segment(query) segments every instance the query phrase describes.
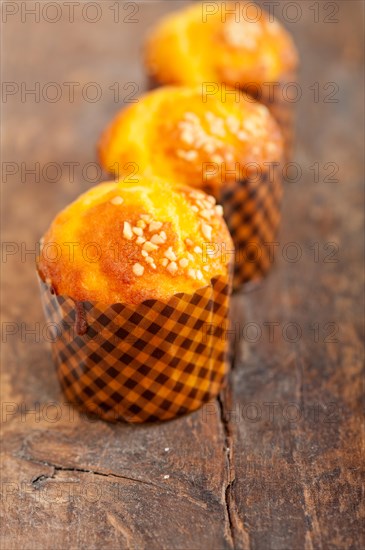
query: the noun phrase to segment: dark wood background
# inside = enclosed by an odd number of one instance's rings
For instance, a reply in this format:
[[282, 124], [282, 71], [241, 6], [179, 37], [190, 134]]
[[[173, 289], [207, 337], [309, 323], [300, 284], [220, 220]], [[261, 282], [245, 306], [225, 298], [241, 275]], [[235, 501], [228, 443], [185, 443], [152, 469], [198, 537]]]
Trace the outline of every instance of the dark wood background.
[[[62, 98], [54, 103], [18, 93], [3, 99], [3, 202], [5, 255], [2, 259], [3, 283], [3, 366], [2, 389], [3, 450], [2, 499], [3, 518], [2, 549], [122, 548], [127, 549], [249, 549], [268, 550], [364, 549], [361, 509], [362, 387], [363, 338], [362, 255], [363, 147], [362, 118], [363, 71], [362, 67], [363, 1], [299, 2], [303, 15], [290, 25], [302, 58], [300, 81], [303, 95], [297, 105], [298, 125], [296, 159], [303, 172], [298, 182], [287, 182], [276, 267], [258, 290], [235, 297], [232, 314], [240, 332], [236, 345], [236, 360], [229, 387], [220, 400], [185, 418], [155, 426], [112, 425], [80, 416], [65, 404], [56, 379], [46, 338], [34, 267], [34, 245], [58, 211], [93, 183], [81, 171], [90, 162], [95, 162], [95, 143], [100, 132], [133, 88], [122, 89], [127, 82], [136, 82], [142, 92], [146, 82], [139, 54], [146, 30], [154, 20], [183, 2], [140, 2], [137, 23], [113, 22], [113, 2], [100, 2], [103, 17], [96, 23], [86, 22], [75, 7], [75, 23], [68, 23], [66, 7], [59, 23], [46, 22], [56, 16], [51, 7], [38, 23], [29, 15], [23, 23], [18, 12], [3, 24], [3, 81], [30, 88], [38, 81], [42, 92], [50, 81], [62, 86]], [[64, 82], [99, 83], [103, 95], [96, 103], [87, 102], [78, 90], [70, 103]], [[324, 102], [334, 88], [324, 88], [329, 81], [338, 85], [334, 103]], [[121, 98], [116, 104], [109, 86], [119, 83]], [[71, 183], [65, 163], [79, 163]], [[338, 164], [337, 181], [327, 181], [334, 167], [325, 163]], [[40, 162], [40, 177], [24, 172]], [[123, 19], [134, 9], [120, 4], [120, 14]], [[318, 183], [313, 176], [314, 162], [320, 167]], [[319, 23], [314, 20], [313, 5], [317, 4]], [[277, 12], [280, 17], [287, 2], [281, 2]], [[316, 103], [312, 85], [320, 87]], [[289, 261], [298, 251], [303, 255], [295, 262]], [[49, 163], [58, 163], [58, 175]], [[89, 19], [96, 16], [90, 7]]]

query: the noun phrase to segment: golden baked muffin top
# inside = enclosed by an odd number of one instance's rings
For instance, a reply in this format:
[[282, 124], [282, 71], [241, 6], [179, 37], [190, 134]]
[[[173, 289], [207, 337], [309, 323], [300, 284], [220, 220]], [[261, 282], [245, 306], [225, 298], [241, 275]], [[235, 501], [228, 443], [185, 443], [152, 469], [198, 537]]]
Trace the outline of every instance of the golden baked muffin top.
[[38, 261], [38, 270], [43, 280], [52, 286], [56, 294], [69, 296], [77, 301], [95, 301], [111, 304], [115, 303], [136, 304], [148, 299], [166, 300], [178, 292], [192, 293], [209, 283], [212, 278], [221, 274], [227, 275], [227, 259], [233, 246], [228, 230], [222, 217], [222, 207], [215, 205], [214, 198], [194, 189], [183, 186], [175, 187], [163, 181], [143, 177], [136, 183], [102, 183], [90, 189], [60, 213], [54, 220], [41, 242], [41, 252]]
[[243, 179], [253, 171], [261, 170], [265, 172], [269, 170], [270, 163], [281, 161], [283, 152], [282, 136], [278, 125], [265, 106], [243, 96], [238, 90], [227, 93], [224, 97], [219, 93], [208, 93], [200, 87], [166, 86], [157, 89], [141, 97], [138, 102], [121, 111], [111, 123], [102, 136], [99, 144], [99, 154], [101, 163], [106, 170], [118, 173], [118, 177], [130, 179], [133, 172], [155, 175], [172, 182], [180, 182], [196, 187], [218, 187]]
[[279, 81], [294, 71], [297, 65], [297, 53], [291, 36], [274, 18], [252, 2], [216, 2], [193, 5], [164, 17], [151, 32], [146, 44], [145, 53], [145, 60], [148, 72], [156, 81], [165, 84], [198, 84], [204, 81], [224, 82], [233, 86], [238, 82], [243, 86], [248, 83], [262, 84], [266, 82]]

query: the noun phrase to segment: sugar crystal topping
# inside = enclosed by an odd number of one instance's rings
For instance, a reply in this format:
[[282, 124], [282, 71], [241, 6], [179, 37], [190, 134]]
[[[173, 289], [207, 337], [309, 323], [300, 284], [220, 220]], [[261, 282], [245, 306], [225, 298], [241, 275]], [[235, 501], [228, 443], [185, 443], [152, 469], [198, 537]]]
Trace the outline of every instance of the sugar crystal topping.
[[[183, 118], [177, 125], [180, 144], [176, 150], [177, 157], [187, 162], [195, 162], [200, 155], [204, 159], [218, 164], [234, 162], [235, 158], [239, 161], [241, 156], [239, 152], [243, 144], [247, 144], [251, 147], [253, 155], [260, 155], [261, 149], [267, 153], [274, 155], [278, 147], [267, 138], [267, 120], [268, 110], [263, 106], [258, 104], [249, 111], [249, 115], [241, 118], [232, 114], [225, 117], [219, 116], [208, 110], [201, 119], [192, 112], [185, 112]], [[207, 172], [207, 177], [212, 177], [211, 173]], [[237, 142], [232, 142], [233, 137]], [[253, 141], [255, 146], [250, 146]]]
[[[208, 243], [212, 241], [215, 229], [219, 223], [216, 216], [222, 217], [222, 207], [216, 204], [215, 198], [194, 189], [185, 192], [191, 204], [192, 209], [200, 220], [200, 229], [201, 237], [197, 241], [197, 235], [192, 235], [184, 240], [185, 251], [179, 252], [172, 244], [163, 249], [163, 258], [159, 252], [160, 257], [154, 255], [161, 247], [165, 247], [168, 239], [167, 234], [164, 230], [164, 222], [153, 219], [152, 215], [140, 214], [137, 222], [124, 221], [122, 234], [125, 239], [134, 242], [140, 249], [140, 257], [132, 266], [133, 274], [137, 277], [143, 277], [146, 268], [156, 269], [158, 264], [166, 269], [166, 272], [173, 276], [184, 273], [189, 277], [199, 281], [204, 279], [203, 271], [193, 267], [197, 257], [203, 254], [202, 242]], [[206, 272], [210, 271], [209, 262], [201, 268]]]
[[262, 24], [259, 22], [242, 17], [241, 16], [237, 22], [235, 17], [230, 17], [224, 24], [223, 36], [227, 45], [236, 48], [254, 51], [258, 46], [258, 41], [261, 36], [263, 31]]

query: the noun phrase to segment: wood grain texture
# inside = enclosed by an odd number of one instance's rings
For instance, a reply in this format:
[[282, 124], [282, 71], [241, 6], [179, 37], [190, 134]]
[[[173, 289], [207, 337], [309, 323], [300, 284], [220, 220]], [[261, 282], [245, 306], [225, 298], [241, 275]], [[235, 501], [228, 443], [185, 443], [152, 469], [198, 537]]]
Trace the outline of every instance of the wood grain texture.
[[[143, 36], [153, 21], [182, 2], [140, 3], [137, 23], [113, 23], [112, 2], [104, 2], [100, 22], [93, 24], [83, 21], [77, 11], [72, 25], [64, 14], [58, 23], [22, 21], [16, 15], [3, 25], [3, 81], [20, 84], [79, 82], [81, 87], [95, 81], [103, 88], [99, 102], [89, 103], [77, 92], [72, 103], [65, 92], [58, 102], [24, 100], [17, 94], [3, 102], [3, 135], [2, 162], [19, 164], [19, 172], [3, 176], [2, 199], [5, 254], [2, 259], [3, 282], [2, 421], [3, 444], [2, 471], [2, 548], [9, 549], [89, 548], [294, 550], [361, 549], [365, 544], [362, 519], [364, 514], [361, 472], [363, 457], [362, 412], [363, 323], [362, 268], [363, 134], [359, 123], [362, 112], [362, 2], [339, 2], [338, 23], [332, 24], [313, 21], [313, 12], [302, 2], [302, 18], [289, 26], [300, 48], [302, 97], [297, 104], [298, 131], [296, 157], [303, 174], [299, 181], [286, 183], [282, 225], [274, 270], [257, 290], [233, 298], [232, 327], [236, 335], [236, 359], [229, 386], [218, 401], [185, 418], [157, 426], [110, 425], [81, 416], [65, 403], [57, 383], [45, 334], [34, 266], [34, 245], [52, 218], [65, 205], [93, 183], [83, 177], [82, 169], [95, 159], [95, 144], [103, 127], [124, 101], [115, 104], [110, 86], [119, 82], [122, 100], [132, 89], [122, 90], [125, 83], [136, 82], [142, 92], [145, 80], [139, 57]], [[332, 90], [322, 90], [327, 81], [338, 84], [337, 103], [324, 103], [322, 98]], [[41, 173], [46, 163], [59, 163], [62, 172], [55, 184], [50, 181], [55, 172]], [[321, 181], [332, 172], [326, 163], [338, 163], [337, 183]], [[312, 84], [319, 81], [321, 101], [313, 102]], [[76, 162], [74, 182], [70, 182], [66, 162]], [[23, 171], [40, 162], [40, 178]], [[319, 162], [321, 182], [314, 182], [312, 165]], [[299, 249], [303, 256], [296, 262], [288, 261]]]

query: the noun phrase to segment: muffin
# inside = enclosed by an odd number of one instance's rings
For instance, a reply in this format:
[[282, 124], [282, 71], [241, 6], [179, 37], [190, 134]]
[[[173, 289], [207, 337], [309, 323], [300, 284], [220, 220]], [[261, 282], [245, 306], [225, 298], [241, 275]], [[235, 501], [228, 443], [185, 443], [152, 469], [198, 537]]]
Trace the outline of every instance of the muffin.
[[294, 92], [287, 87], [290, 82], [296, 82], [296, 73], [298, 61], [297, 51], [290, 35], [277, 20], [252, 2], [218, 2], [203, 4], [198, 3], [166, 16], [151, 31], [145, 46], [145, 65], [151, 81], [151, 87], [161, 84], [170, 85], [191, 85], [214, 83], [221, 84], [222, 91], [217, 85], [216, 93], [225, 92], [225, 86], [232, 88], [238, 87], [269, 107], [281, 126], [288, 150], [291, 146], [293, 137], [293, 104], [288, 96]]
[[101, 163], [107, 171], [117, 170], [119, 177], [128, 181], [132, 162], [141, 174], [158, 175], [169, 182], [181, 182], [213, 194], [219, 204], [223, 206], [225, 218], [234, 241], [236, 251], [234, 267], [234, 289], [240, 288], [243, 284], [261, 279], [271, 266], [270, 245], [275, 240], [280, 220], [280, 206], [282, 190], [282, 173], [283, 139], [278, 125], [265, 106], [256, 102], [248, 101], [240, 94], [227, 96], [225, 102], [218, 96], [209, 96], [203, 102], [200, 87], [161, 87], [140, 98], [139, 102], [120, 112], [105, 131], [100, 140], [99, 153]]
[[228, 367], [225, 340], [222, 336], [222, 325], [226, 320], [230, 287], [229, 255], [224, 252], [233, 248], [230, 235], [213, 197], [183, 185], [174, 187], [156, 178], [140, 177], [138, 183], [103, 183], [87, 191], [55, 218], [41, 242], [41, 251], [37, 264], [46, 316], [56, 330], [52, 345], [53, 354], [62, 388], [69, 401], [106, 420], [125, 420], [129, 422], [145, 422], [169, 419], [195, 410], [218, 394], [224, 382]]

